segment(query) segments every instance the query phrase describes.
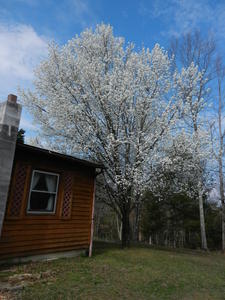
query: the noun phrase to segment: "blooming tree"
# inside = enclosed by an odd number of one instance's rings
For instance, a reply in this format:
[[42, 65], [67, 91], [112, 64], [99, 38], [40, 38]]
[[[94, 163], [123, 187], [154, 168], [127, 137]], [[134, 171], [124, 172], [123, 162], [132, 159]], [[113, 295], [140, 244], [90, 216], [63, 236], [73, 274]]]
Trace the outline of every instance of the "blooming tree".
[[222, 250], [225, 254], [225, 194], [224, 189], [225, 191], [224, 174], [224, 146], [225, 138], [224, 119], [223, 121], [224, 115], [224, 89], [225, 71], [225, 67], [222, 62], [222, 57], [218, 56], [215, 62], [216, 75], [217, 85], [217, 94], [215, 98], [214, 104], [216, 112], [216, 116], [212, 116], [210, 124], [211, 131], [211, 135], [212, 149], [213, 156], [217, 162], [217, 166], [216, 170], [218, 171], [219, 179], [219, 199], [221, 202], [221, 206], [222, 238]]
[[182, 75], [171, 71], [171, 60], [163, 49], [157, 44], [152, 51], [144, 48], [136, 52], [133, 44], [126, 45], [123, 38], [115, 37], [111, 26], [102, 24], [97, 26], [95, 30], [87, 29], [70, 41], [63, 47], [53, 44], [49, 47], [48, 58], [42, 62], [35, 72], [35, 91], [22, 92], [23, 100], [41, 126], [46, 136], [66, 151], [74, 153], [82, 153], [89, 157], [102, 161], [106, 167], [103, 172], [108, 197], [103, 200], [114, 209], [122, 221], [122, 245], [127, 246], [129, 239], [129, 216], [135, 205], [141, 201], [142, 191], [149, 182], [150, 161], [153, 159], [157, 160], [157, 148], [169, 134], [170, 129], [174, 127], [178, 114], [182, 109], [184, 95], [180, 84], [183, 79]]
[[184, 129], [175, 135], [170, 137], [169, 141], [164, 147], [160, 160], [156, 161], [154, 164], [151, 181], [152, 193], [162, 198], [166, 195], [170, 196], [176, 194], [185, 194], [191, 198], [198, 198], [198, 192], [199, 176], [201, 176], [202, 186], [202, 193], [206, 194], [211, 186], [211, 175], [206, 167], [207, 153], [210, 154], [210, 150], [208, 146], [209, 142], [207, 132], [205, 132], [205, 135], [199, 147], [201, 147], [201, 151], [196, 152], [196, 142], [194, 137]]
[[196, 175], [198, 179], [198, 185], [197, 185], [199, 204], [200, 225], [201, 233], [201, 241], [202, 249], [207, 250], [207, 243], [205, 225], [204, 209], [203, 204], [203, 200], [204, 186], [202, 180], [203, 176], [204, 168], [202, 168], [202, 161], [209, 157], [209, 147], [206, 145], [209, 144], [209, 133], [206, 128], [206, 118], [203, 118], [202, 112], [207, 104], [202, 95], [208, 92], [205, 88], [205, 85], [208, 79], [204, 77], [204, 73], [199, 72], [197, 67], [192, 63], [187, 69], [182, 69], [181, 76], [178, 80], [179, 91], [183, 96], [183, 101], [185, 108], [183, 111], [183, 119], [184, 127], [190, 131], [194, 144], [194, 148], [195, 156], [198, 162], [197, 165], [197, 171]]
[[[203, 112], [206, 108], [207, 100], [209, 100], [210, 95], [209, 86], [215, 75], [214, 60], [216, 45], [215, 41], [212, 35], [208, 34], [207, 37], [202, 36], [198, 29], [192, 32], [189, 32], [178, 38], [172, 41], [170, 49], [171, 54], [175, 57], [174, 62], [174, 66], [180, 66], [185, 68], [183, 71], [183, 77], [181, 83], [184, 96], [185, 94], [184, 90], [186, 90], [186, 96], [183, 98], [187, 108], [185, 116], [186, 123], [184, 127], [188, 127], [191, 131], [195, 142], [196, 157], [198, 157], [198, 153], [202, 152], [201, 141], [202, 143], [202, 134], [205, 130], [206, 125], [203, 121]], [[207, 249], [207, 242], [205, 230], [204, 211], [202, 197], [203, 185], [199, 179], [198, 189], [199, 197], [199, 209], [201, 233], [202, 247], [203, 249]], [[199, 174], [198, 178], [202, 178], [202, 170], [199, 169]], [[194, 67], [198, 65], [198, 69]], [[203, 151], [203, 157], [205, 151]]]

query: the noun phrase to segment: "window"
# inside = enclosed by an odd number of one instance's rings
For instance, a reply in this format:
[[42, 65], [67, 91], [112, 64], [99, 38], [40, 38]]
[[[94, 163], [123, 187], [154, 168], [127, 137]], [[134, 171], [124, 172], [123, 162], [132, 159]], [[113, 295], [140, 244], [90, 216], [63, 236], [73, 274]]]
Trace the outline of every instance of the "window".
[[30, 213], [53, 213], [55, 212], [57, 192], [58, 186], [59, 175], [57, 174], [45, 172], [37, 170], [34, 170], [32, 176], [30, 191], [27, 212]]

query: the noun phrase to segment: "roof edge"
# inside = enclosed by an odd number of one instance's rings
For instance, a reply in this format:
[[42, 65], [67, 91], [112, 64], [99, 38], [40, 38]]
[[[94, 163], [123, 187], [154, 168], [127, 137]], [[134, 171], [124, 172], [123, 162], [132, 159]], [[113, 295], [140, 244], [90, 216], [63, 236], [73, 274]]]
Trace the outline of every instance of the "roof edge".
[[56, 152], [51, 150], [38, 147], [30, 145], [17, 142], [16, 147], [16, 149], [26, 150], [31, 152], [40, 153], [44, 154], [49, 156], [50, 155], [59, 159], [63, 159], [69, 161], [74, 161], [72, 162], [95, 168], [99, 168], [103, 169], [105, 168], [103, 164], [100, 162], [95, 162], [83, 159], [78, 158], [74, 156], [60, 153], [61, 152]]

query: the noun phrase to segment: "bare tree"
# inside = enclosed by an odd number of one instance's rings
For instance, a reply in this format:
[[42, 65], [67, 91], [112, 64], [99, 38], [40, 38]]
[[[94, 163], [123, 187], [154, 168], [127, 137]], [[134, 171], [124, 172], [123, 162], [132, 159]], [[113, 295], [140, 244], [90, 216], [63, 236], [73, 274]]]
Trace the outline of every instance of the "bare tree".
[[208, 36], [207, 38], [203, 38], [198, 30], [187, 33], [180, 38], [176, 38], [171, 40], [170, 44], [169, 53], [170, 56], [174, 55], [174, 65], [179, 68], [179, 66], [187, 68], [192, 62], [198, 66], [199, 70], [205, 74], [208, 79], [207, 83], [213, 78], [214, 68], [214, 61], [213, 59], [215, 55], [216, 50], [216, 46], [215, 41], [212, 35]]

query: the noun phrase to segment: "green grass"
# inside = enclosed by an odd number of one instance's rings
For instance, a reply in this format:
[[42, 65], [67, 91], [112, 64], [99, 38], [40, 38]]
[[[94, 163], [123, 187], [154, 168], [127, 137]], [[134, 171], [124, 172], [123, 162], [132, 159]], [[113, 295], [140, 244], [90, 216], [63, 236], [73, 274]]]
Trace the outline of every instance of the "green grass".
[[82, 257], [63, 259], [51, 262], [33, 263], [16, 267], [16, 272], [21, 273], [39, 273], [49, 271], [48, 276], [29, 285], [19, 294], [17, 294], [17, 299], [52, 299], [56, 300], [67, 299], [105, 299], [109, 300], [114, 299], [193, 299], [201, 300], [212, 299], [225, 299], [225, 256], [218, 254], [206, 254], [191, 251], [177, 252], [138, 247], [122, 250], [115, 246], [105, 247], [102, 243], [100, 249], [96, 249], [93, 258]]

